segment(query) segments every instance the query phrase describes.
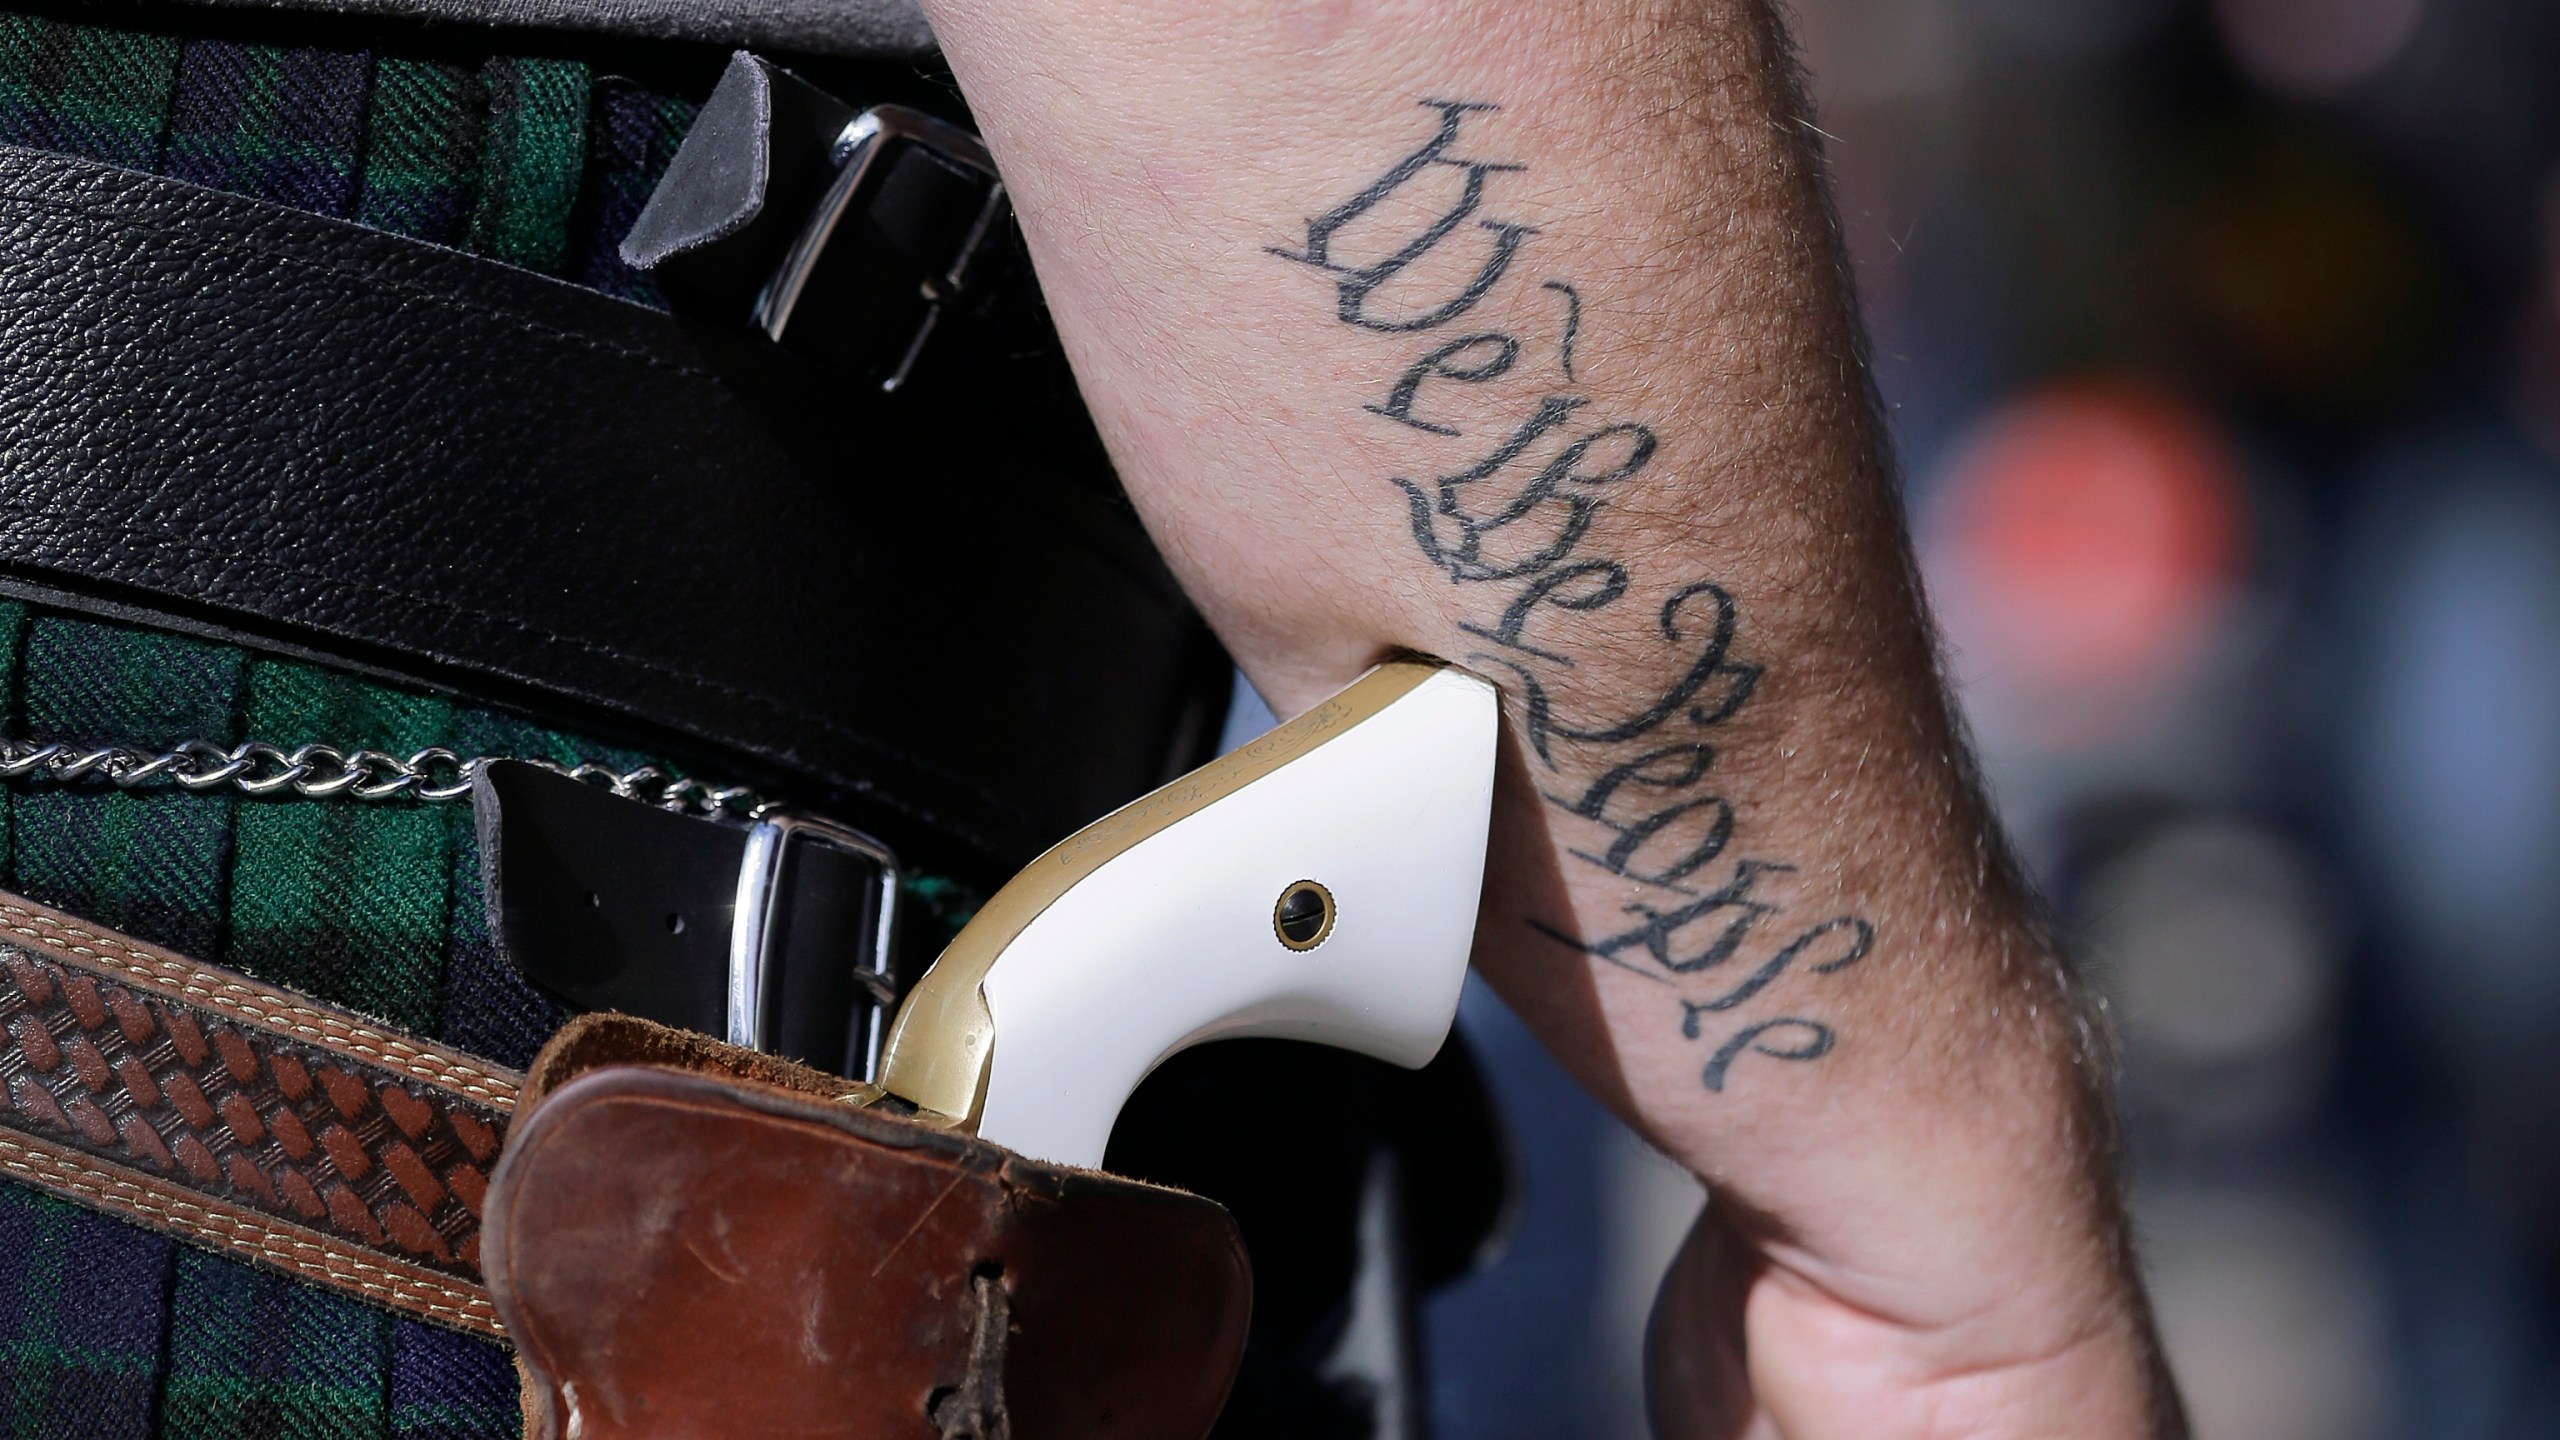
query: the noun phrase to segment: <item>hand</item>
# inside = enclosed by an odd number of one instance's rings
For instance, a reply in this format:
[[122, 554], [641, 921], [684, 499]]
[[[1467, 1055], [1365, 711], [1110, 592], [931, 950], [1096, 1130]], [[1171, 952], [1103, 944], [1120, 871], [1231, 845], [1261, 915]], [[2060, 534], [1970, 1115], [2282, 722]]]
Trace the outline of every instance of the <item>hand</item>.
[[1712, 1187], [1711, 1208], [1664, 1290], [1653, 1346], [1657, 1426], [1668, 1436], [2163, 1436], [2181, 1428], [2127, 1250], [2094, 1028], [2008, 869], [1937, 683], [1806, 120], [1781, 30], [1762, 0], [1504, 6], [1256, 0], [1191, 8], [1160, 0], [953, 1], [932, 18], [1011, 186], [1064, 339], [1133, 500], [1183, 581], [1261, 691], [1286, 715], [1402, 647], [1461, 661], [1505, 687], [1508, 731], [1476, 963], [1580, 1079]]

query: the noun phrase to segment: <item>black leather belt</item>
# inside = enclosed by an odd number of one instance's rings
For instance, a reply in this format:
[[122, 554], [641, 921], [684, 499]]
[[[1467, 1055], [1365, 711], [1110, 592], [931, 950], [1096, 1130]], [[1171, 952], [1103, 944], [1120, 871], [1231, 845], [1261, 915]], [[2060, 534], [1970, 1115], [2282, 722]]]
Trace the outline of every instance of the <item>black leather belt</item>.
[[893, 952], [900, 870], [894, 854], [870, 837], [813, 817], [770, 810], [749, 824], [695, 817], [618, 796], [523, 761], [497, 761], [480, 770], [473, 791], [491, 932], [525, 976], [580, 1010], [619, 1010], [857, 1078], [872, 1078], [888, 1016], [902, 987]]
[[491, 262], [322, 218], [73, 159], [0, 146], [0, 588], [305, 652], [623, 732], [896, 837], [910, 858], [998, 873], [1187, 764], [1223, 700], [1224, 664], [1122, 502], [1064, 480], [1045, 456], [1002, 440], [1001, 396], [983, 397], [992, 423], [975, 426], [811, 366], [755, 334], [697, 325]]

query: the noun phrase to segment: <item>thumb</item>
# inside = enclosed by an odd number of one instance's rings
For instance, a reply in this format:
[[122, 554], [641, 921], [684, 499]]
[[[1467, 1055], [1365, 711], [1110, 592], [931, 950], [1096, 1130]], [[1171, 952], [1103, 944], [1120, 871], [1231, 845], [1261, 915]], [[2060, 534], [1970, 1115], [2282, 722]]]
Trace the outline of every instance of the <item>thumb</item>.
[[1734, 1223], [1732, 1204], [1713, 1195], [1669, 1267], [1652, 1309], [1645, 1341], [1646, 1406], [1656, 1440], [1775, 1440], [1776, 1432], [1754, 1398], [1748, 1377], [1744, 1336], [1745, 1303], [1768, 1263]]

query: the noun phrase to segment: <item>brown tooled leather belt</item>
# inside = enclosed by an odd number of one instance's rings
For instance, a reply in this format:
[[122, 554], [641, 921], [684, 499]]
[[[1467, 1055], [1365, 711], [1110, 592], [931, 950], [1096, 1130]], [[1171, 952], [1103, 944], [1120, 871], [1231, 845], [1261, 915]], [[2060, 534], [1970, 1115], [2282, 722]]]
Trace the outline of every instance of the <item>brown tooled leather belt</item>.
[[488, 1183], [521, 1086], [521, 1076], [360, 1017], [109, 931], [14, 896], [0, 894], [0, 1024], [7, 1113], [0, 1117], [0, 1163], [15, 1177], [61, 1196], [437, 1323], [494, 1336], [504, 1332], [481, 1282], [479, 1236]]
[[990, 1144], [842, 1103], [850, 1081], [625, 1015], [582, 1016], [545, 1047], [528, 1078], [289, 992], [0, 893], [0, 1163], [15, 1178], [87, 1206], [431, 1322], [512, 1341], [526, 1378], [529, 1437], [795, 1433], [1196, 1440], [1215, 1421], [1242, 1352], [1250, 1275], [1232, 1219], [1215, 1203], [1177, 1191], [1029, 1160]]

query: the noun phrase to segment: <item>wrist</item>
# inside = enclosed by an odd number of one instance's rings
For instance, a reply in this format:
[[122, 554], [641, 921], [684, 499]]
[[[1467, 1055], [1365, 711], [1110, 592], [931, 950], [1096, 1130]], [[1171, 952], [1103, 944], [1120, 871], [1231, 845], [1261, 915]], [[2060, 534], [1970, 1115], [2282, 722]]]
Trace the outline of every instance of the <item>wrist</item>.
[[1783, 1249], [1765, 1242], [1767, 1226], [1720, 1196], [1702, 1216], [1665, 1276], [1646, 1341], [1649, 1405], [1660, 1440], [1732, 1440], [1743, 1435], [1800, 1440], [1893, 1440], [1944, 1435], [2000, 1440], [2068, 1435], [2083, 1440], [2172, 1440], [2185, 1434], [2175, 1392], [2159, 1362], [2141, 1292], [2121, 1263], [2047, 1272], [2052, 1283], [2005, 1288], [1967, 1312], [1924, 1318], [1876, 1313], [1841, 1295], [1835, 1286], [1791, 1267]]

